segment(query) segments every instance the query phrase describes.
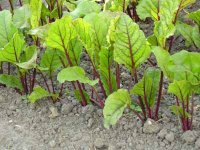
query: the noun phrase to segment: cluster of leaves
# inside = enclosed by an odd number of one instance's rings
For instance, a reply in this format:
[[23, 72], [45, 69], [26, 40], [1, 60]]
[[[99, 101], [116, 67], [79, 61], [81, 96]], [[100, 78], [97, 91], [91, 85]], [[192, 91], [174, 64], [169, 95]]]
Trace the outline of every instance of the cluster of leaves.
[[[143, 122], [150, 118], [157, 120], [159, 117], [159, 110], [163, 92], [163, 81], [165, 76], [169, 82], [168, 92], [173, 93], [176, 97], [176, 105], [172, 106], [172, 111], [180, 117], [184, 131], [191, 129], [194, 103], [193, 99], [194, 95], [200, 93], [200, 54], [196, 52], [190, 52], [183, 50], [173, 55], [170, 54], [172, 47], [178, 36], [182, 35], [186, 41], [186, 46], [193, 45], [198, 51], [200, 47], [200, 11], [188, 13], [186, 17], [191, 20], [191, 24], [187, 24], [182, 21], [179, 15], [182, 10], [196, 1], [194, 0], [109, 0], [101, 2], [96, 2], [92, 0], [45, 0], [45, 2], [38, 0], [20, 1], [21, 7], [14, 9], [12, 2], [10, 0], [11, 11], [5, 10], [0, 11], [0, 58], [1, 68], [0, 83], [10, 87], [14, 88], [23, 95], [26, 95], [30, 101], [34, 103], [43, 98], [50, 97], [54, 102], [59, 100], [63, 94], [66, 87], [66, 82], [69, 82], [72, 86], [74, 94], [83, 106], [93, 103], [103, 108], [104, 119], [104, 125], [108, 128], [116, 123], [122, 115], [125, 108], [130, 108]], [[139, 19], [145, 22], [146, 18], [151, 18], [154, 22], [154, 30], [152, 35], [147, 38], [137, 22]], [[121, 77], [122, 67], [127, 68], [130, 73], [130, 86], [125, 90], [121, 85]], [[88, 75], [82, 66], [81, 55], [86, 54], [92, 69]], [[146, 67], [142, 77], [138, 74], [143, 70], [142, 65], [146, 62], [150, 63], [152, 67]], [[38, 81], [39, 76], [43, 79], [43, 83]], [[150, 59], [153, 54], [157, 60]]]

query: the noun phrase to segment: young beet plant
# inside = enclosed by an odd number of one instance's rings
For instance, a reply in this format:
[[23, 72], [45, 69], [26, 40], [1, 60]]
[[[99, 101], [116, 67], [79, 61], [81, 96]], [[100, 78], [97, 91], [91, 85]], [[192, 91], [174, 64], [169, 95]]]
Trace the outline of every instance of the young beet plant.
[[190, 130], [192, 129], [192, 124], [194, 108], [194, 101], [193, 96], [194, 98], [195, 94], [200, 94], [200, 71], [199, 67], [200, 59], [200, 54], [198, 53], [192, 52], [182, 51], [171, 56], [164, 50], [159, 48], [154, 49], [154, 53], [158, 62], [159, 67], [163, 70], [164, 73], [166, 77], [167, 76], [172, 83], [169, 84], [168, 92], [173, 93], [176, 97], [176, 105], [172, 106], [171, 108], [174, 113], [175, 114], [179, 116], [181, 124], [183, 131]]

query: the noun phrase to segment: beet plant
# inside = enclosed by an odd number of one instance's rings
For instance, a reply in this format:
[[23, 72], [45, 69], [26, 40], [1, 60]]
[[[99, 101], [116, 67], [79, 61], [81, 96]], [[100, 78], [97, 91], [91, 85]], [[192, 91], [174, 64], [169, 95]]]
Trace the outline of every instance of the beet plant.
[[[2, 85], [14, 88], [31, 102], [33, 103], [45, 98], [49, 98], [54, 102], [58, 101], [65, 96], [66, 89], [71, 91], [82, 106], [93, 104], [98, 106], [103, 109], [104, 120], [104, 124], [106, 128], [117, 123], [126, 108], [129, 108], [143, 123], [149, 118], [154, 119], [156, 121], [160, 119], [159, 112], [164, 93], [163, 89], [168, 86], [168, 93], [173, 94], [174, 100], [173, 105], [170, 107], [172, 112], [179, 117], [183, 131], [191, 130], [194, 111], [194, 97], [200, 93], [200, 74], [199, 63], [200, 57], [199, 52], [189, 52], [185, 50], [177, 52], [173, 50], [178, 38], [181, 37], [185, 39], [185, 47], [193, 47], [197, 51], [200, 49], [200, 15], [199, 10], [190, 13], [185, 11], [186, 15], [184, 17], [180, 15], [185, 8], [195, 3], [195, 0], [109, 0], [98, 2], [87, 0], [82, 0], [78, 1], [72, 0], [29, 0], [19, 1], [20, 7], [15, 7], [12, 0], [9, 0], [10, 10], [2, 10], [0, 5], [0, 60], [1, 66], [0, 83]], [[140, 24], [148, 22], [150, 18], [153, 23], [153, 30], [147, 37], [141, 29]], [[128, 79], [130, 85], [126, 86], [123, 83], [123, 70], [126, 69], [130, 75]]]

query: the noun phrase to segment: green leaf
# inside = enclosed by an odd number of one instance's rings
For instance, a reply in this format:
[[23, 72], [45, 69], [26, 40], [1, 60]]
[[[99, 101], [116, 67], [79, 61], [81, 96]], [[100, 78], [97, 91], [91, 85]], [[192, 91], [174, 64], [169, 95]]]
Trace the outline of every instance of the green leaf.
[[88, 0], [82, 0], [82, 2], [81, 0], [79, 4], [78, 2], [77, 8], [73, 11], [70, 13], [73, 17], [73, 18], [77, 18], [84, 17], [84, 16], [93, 12], [96, 12], [97, 13], [101, 11], [101, 6], [96, 3], [96, 2]]
[[58, 50], [48, 48], [43, 55], [40, 62], [40, 67], [47, 68], [48, 68], [48, 71], [49, 75], [52, 75], [52, 73], [59, 69], [62, 65], [59, 54]]
[[74, 27], [72, 25], [72, 18], [70, 16], [66, 16], [61, 19], [57, 19], [55, 22], [50, 24], [50, 27], [48, 31], [48, 35], [46, 41], [47, 46], [58, 49], [64, 52], [68, 51], [67, 50], [67, 47], [70, 41], [71, 40], [76, 37], [76, 33]]
[[39, 26], [41, 17], [42, 4], [42, 0], [30, 0], [31, 17], [31, 20], [30, 18], [32, 28], [35, 28]]
[[142, 97], [144, 101], [145, 97], [147, 101], [147, 102], [150, 107], [153, 107], [155, 102], [159, 85], [160, 77], [160, 70], [151, 68], [148, 68], [145, 72], [145, 73], [142, 79], [139, 83], [135, 84], [135, 85], [131, 91], [131, 94], [135, 94]]
[[116, 28], [114, 32], [114, 39], [115, 43], [114, 44], [114, 60], [120, 64], [124, 64], [133, 74], [133, 68], [136, 68], [140, 66], [149, 56], [151, 51], [150, 52], [150, 47], [145, 37], [144, 33], [140, 30], [138, 25], [132, 21], [132, 20], [129, 16], [122, 14], [116, 23]]
[[153, 49], [153, 51], [155, 55], [159, 66], [163, 71], [165, 75], [166, 76], [172, 81], [176, 80], [181, 81], [179, 80], [184, 80], [188, 81], [192, 84], [195, 85], [199, 84], [200, 78], [200, 71], [199, 67], [200, 61], [200, 55], [199, 53], [183, 51], [177, 53], [171, 56], [170, 56], [168, 52], [159, 47]]
[[123, 89], [119, 89], [118, 91], [113, 93], [114, 94], [109, 95], [107, 99], [106, 98], [105, 106], [103, 110], [104, 120], [104, 127], [107, 128], [109, 128], [111, 124], [112, 125], [116, 124], [118, 120], [119, 120], [123, 113], [125, 108], [131, 105], [131, 99], [129, 94], [127, 90]]
[[46, 38], [48, 34], [49, 24], [42, 26], [32, 29], [28, 31], [28, 34], [36, 36], [42, 39], [45, 39]]
[[155, 24], [154, 31], [154, 35], [155, 35], [160, 46], [164, 48], [165, 46], [166, 48], [166, 39], [173, 35], [174, 35], [175, 30], [175, 26], [171, 23], [167, 23], [166, 21], [157, 21], [153, 23]]
[[[24, 62], [20, 63], [16, 63], [16, 65], [23, 69], [28, 70], [34, 68], [36, 68], [37, 64], [36, 62], [37, 58], [37, 51], [36, 47], [32, 48], [32, 46], [30, 49], [26, 49], [25, 54], [26, 52], [27, 58], [30, 57], [31, 53], [32, 54], [31, 58], [30, 58]], [[33, 51], [34, 52], [31, 51], [32, 49]]]
[[175, 95], [182, 101], [186, 101], [188, 96], [190, 96], [191, 92], [192, 92], [191, 89], [191, 84], [187, 81], [184, 80], [180, 81], [176, 81], [176, 79], [173, 83], [169, 84], [168, 91], [169, 93], [173, 93]]
[[39, 86], [38, 86], [34, 88], [32, 93], [28, 96], [28, 100], [29, 99], [31, 103], [34, 103], [41, 99], [48, 97], [52, 96], [51, 95], [51, 94], [41, 87]]
[[193, 20], [197, 23], [198, 26], [200, 26], [200, 9], [196, 11], [188, 14], [189, 18]]
[[[170, 107], [173, 113], [178, 116], [184, 116], [183, 109], [183, 108], [179, 106], [174, 105]], [[192, 115], [187, 112], [185, 112], [185, 114], [186, 118], [190, 118], [191, 116]]]
[[64, 69], [60, 72], [58, 74], [57, 79], [60, 83], [64, 83], [66, 81], [70, 81], [68, 82], [74, 81], [78, 81], [82, 83], [86, 83], [92, 86], [93, 86], [98, 83], [98, 80], [90, 80], [87, 76], [86, 78], [85, 72], [81, 67], [75, 66], [73, 67], [69, 67]]
[[17, 32], [17, 28], [13, 25], [12, 18], [12, 16], [10, 12], [11, 11], [5, 10], [1, 11], [0, 12], [0, 50], [8, 43], [9, 43], [11, 39], [12, 39], [14, 34]]
[[136, 10], [138, 15], [139, 15], [140, 19], [144, 20], [148, 17], [151, 17], [154, 21], [158, 20], [158, 0], [140, 0]]
[[187, 42], [187, 46], [193, 45], [193, 43], [196, 47], [200, 48], [200, 34], [199, 27], [197, 26], [192, 26], [182, 23], [180, 25], [179, 23], [176, 27], [178, 32], [185, 38]]
[[126, 10], [128, 6], [131, 2], [130, 0], [106, 0], [104, 6], [104, 10], [119, 11], [123, 12], [126, 11]]
[[25, 42], [23, 38], [19, 33], [15, 33], [13, 37], [10, 41], [4, 48], [3, 50], [0, 50], [0, 61], [4, 61], [14, 63], [19, 63], [20, 61], [20, 56], [23, 49], [24, 45]]
[[5, 84], [7, 87], [16, 88], [22, 91], [22, 85], [20, 81], [17, 77], [9, 75], [3, 74], [1, 74], [0, 77], [0, 83]]
[[21, 29], [25, 28], [29, 28], [30, 26], [30, 20], [29, 20], [31, 16], [30, 6], [27, 4], [23, 5], [23, 6], [19, 8], [14, 10], [13, 21], [16, 27]]
[[110, 49], [103, 49], [105, 50], [101, 50], [100, 54], [99, 52], [100, 62], [99, 68], [100, 72], [100, 77], [102, 81], [104, 87], [106, 91], [106, 94], [109, 95], [113, 92], [117, 90], [116, 79], [114, 75], [111, 70], [111, 67], [113, 63], [113, 51]]

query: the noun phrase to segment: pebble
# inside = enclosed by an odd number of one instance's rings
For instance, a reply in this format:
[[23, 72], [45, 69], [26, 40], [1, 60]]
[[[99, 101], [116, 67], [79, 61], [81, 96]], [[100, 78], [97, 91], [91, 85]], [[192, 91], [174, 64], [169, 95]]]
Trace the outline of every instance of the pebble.
[[58, 109], [57, 108], [52, 106], [52, 107], [49, 108], [49, 109], [51, 113], [49, 117], [51, 118], [55, 118], [59, 116]]
[[185, 132], [184, 132], [182, 136], [182, 140], [186, 142], [187, 144], [191, 144], [195, 142], [196, 138], [196, 135], [194, 131], [189, 130]]
[[56, 146], [56, 142], [53, 140], [49, 142], [49, 146], [53, 148]]
[[101, 138], [97, 138], [94, 143], [95, 147], [99, 149], [105, 148], [106, 146], [105, 141]]
[[199, 137], [195, 143], [195, 146], [198, 148], [200, 148], [200, 139]]
[[137, 145], [136, 146], [136, 150], [144, 150], [145, 149], [144, 145], [139, 144]]
[[94, 123], [94, 119], [92, 118], [91, 117], [88, 121], [87, 127], [90, 128], [91, 128]]
[[9, 108], [9, 110], [14, 111], [18, 108], [17, 107], [13, 105], [12, 104]]
[[92, 114], [93, 113], [95, 109], [93, 105], [88, 105], [84, 107], [83, 106], [82, 113], [85, 114]]
[[143, 130], [144, 133], [151, 134], [159, 132], [160, 128], [158, 124], [158, 123], [151, 119], [147, 119], [147, 120], [144, 125]]
[[166, 134], [165, 139], [170, 142], [173, 142], [175, 138], [174, 135], [173, 131], [172, 133], [171, 131], [170, 133]]
[[61, 110], [62, 114], [67, 115], [71, 112], [72, 112], [73, 108], [74, 108], [73, 104], [69, 103], [68, 104], [64, 104], [62, 105], [62, 109]]
[[109, 150], [116, 150], [117, 148], [115, 145], [111, 144], [109, 144], [108, 149]]
[[163, 138], [165, 137], [167, 133], [167, 129], [163, 129], [158, 133], [158, 137]]

